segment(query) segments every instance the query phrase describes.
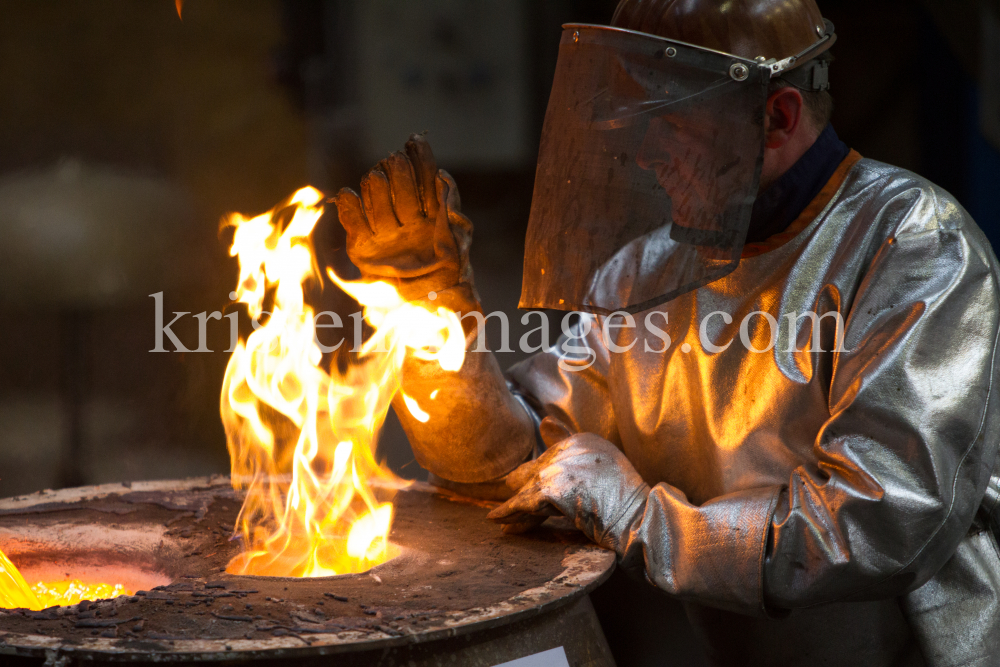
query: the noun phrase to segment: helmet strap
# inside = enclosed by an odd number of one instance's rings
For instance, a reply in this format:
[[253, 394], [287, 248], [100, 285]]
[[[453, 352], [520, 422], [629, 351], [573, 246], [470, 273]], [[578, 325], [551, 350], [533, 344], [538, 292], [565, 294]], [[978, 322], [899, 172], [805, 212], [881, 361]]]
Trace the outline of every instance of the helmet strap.
[[829, 90], [830, 86], [829, 77], [829, 60], [820, 57], [792, 70], [782, 73], [778, 78], [805, 92], [816, 92]]

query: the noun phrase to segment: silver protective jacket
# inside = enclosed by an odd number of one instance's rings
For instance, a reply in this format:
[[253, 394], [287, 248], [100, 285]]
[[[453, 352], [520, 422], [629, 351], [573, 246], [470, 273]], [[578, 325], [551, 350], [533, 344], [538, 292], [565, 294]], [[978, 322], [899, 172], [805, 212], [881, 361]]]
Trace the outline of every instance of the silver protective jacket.
[[630, 524], [619, 550], [623, 566], [641, 568], [650, 582], [687, 603], [689, 616], [716, 663], [748, 665], [983, 665], [1000, 663], [1000, 560], [996, 538], [1000, 515], [1000, 478], [994, 477], [1000, 433], [996, 353], [1000, 312], [997, 262], [982, 232], [951, 196], [914, 174], [870, 160], [857, 161], [817, 217], [783, 245], [744, 260], [731, 275], [635, 317], [635, 327], [603, 327], [605, 317], [583, 315], [572, 338], [512, 369], [509, 377], [538, 415], [553, 415], [578, 432], [593, 432], [619, 446], [652, 489]]

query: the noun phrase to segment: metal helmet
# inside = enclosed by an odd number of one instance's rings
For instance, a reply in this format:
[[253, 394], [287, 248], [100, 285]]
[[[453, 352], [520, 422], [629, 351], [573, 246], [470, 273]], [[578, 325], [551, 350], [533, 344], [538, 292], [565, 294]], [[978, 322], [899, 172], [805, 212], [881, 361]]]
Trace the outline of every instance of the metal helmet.
[[662, 0], [620, 0], [612, 19], [613, 26], [663, 37], [753, 60], [782, 62], [794, 58], [779, 77], [805, 90], [824, 90], [829, 87], [827, 72], [828, 62], [814, 60], [832, 47], [836, 39], [832, 25], [824, 19], [814, 0]]

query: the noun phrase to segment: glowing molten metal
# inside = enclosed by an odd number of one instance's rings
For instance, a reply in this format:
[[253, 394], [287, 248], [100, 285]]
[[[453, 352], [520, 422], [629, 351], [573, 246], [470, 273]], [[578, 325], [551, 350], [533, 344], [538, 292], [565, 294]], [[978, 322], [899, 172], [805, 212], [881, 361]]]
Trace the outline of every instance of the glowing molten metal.
[[[305, 302], [303, 286], [322, 281], [309, 238], [323, 211], [321, 193], [308, 186], [268, 213], [249, 219], [233, 213], [228, 222], [236, 228], [230, 254], [239, 258], [240, 272], [235, 300], [245, 305], [255, 322], [264, 315], [264, 323], [235, 348], [227, 368], [221, 398], [221, 411], [231, 458], [233, 486], [247, 495], [235, 528], [243, 539], [244, 552], [228, 564], [227, 572], [239, 574], [308, 577], [361, 572], [392, 557], [388, 540], [394, 511], [389, 498], [400, 482], [375, 460], [376, 436], [399, 385], [400, 370], [406, 354], [437, 362], [444, 370], [457, 371], [464, 361], [464, 335], [457, 314], [443, 308], [433, 311], [404, 301], [389, 283], [345, 282], [329, 271], [330, 278], [364, 307], [364, 317], [374, 331], [342, 372], [335, 363], [329, 372], [322, 367], [322, 353], [316, 340], [314, 311]], [[420, 409], [412, 399], [406, 401], [410, 410]]]
[[67, 581], [49, 582], [38, 582], [29, 586], [13, 563], [0, 550], [0, 608], [25, 608], [37, 611], [53, 606], [77, 604], [83, 600], [105, 599], [134, 593], [121, 585], [100, 584], [87, 584], [77, 579]]

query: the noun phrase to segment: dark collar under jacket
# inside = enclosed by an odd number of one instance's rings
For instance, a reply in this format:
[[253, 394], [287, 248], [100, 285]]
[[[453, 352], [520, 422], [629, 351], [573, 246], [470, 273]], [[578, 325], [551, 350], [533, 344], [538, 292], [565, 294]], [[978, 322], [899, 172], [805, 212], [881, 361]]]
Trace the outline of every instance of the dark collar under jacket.
[[754, 204], [746, 243], [761, 242], [773, 235], [785, 231], [819, 193], [849, 153], [849, 148], [839, 138], [829, 123], [816, 141], [791, 168], [758, 197]]

